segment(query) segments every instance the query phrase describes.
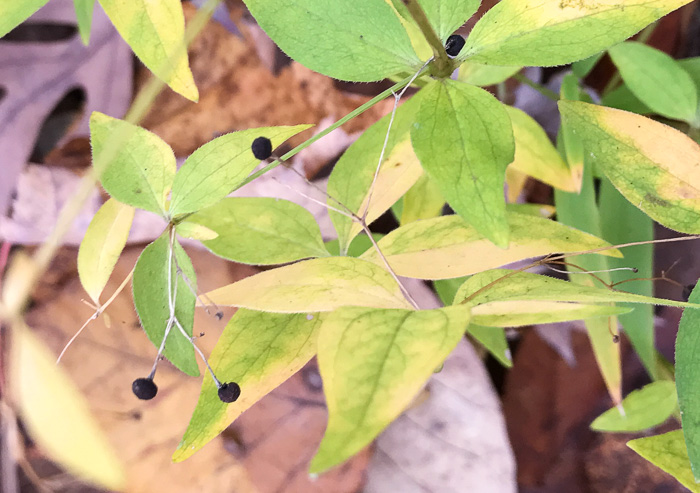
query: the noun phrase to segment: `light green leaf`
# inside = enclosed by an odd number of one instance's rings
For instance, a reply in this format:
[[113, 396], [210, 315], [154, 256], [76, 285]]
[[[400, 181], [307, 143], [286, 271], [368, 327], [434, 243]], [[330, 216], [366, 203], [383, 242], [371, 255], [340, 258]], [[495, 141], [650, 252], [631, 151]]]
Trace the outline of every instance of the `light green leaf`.
[[700, 486], [695, 480], [689, 464], [686, 446], [683, 440], [683, 434], [681, 430], [677, 430], [665, 434], [642, 438], [630, 441], [626, 445], [653, 464], [672, 476], [693, 493], [700, 493]]
[[95, 0], [74, 0], [74, 6], [78, 23], [78, 27], [83, 43], [87, 46], [89, 43]]
[[577, 183], [568, 166], [552, 143], [544, 130], [534, 119], [521, 110], [510, 106], [505, 106], [511, 121], [515, 142], [515, 159], [509, 167], [535, 178], [558, 189], [571, 192], [578, 191]]
[[[676, 366], [676, 383], [684, 436], [688, 448], [687, 450], [696, 480], [700, 479], [700, 394], [698, 390], [698, 380], [700, 376], [700, 360], [698, 356], [700, 349], [700, 311], [696, 309], [686, 309], [682, 315], [676, 341], [676, 352], [675, 356]], [[689, 302], [700, 303], [700, 290], [696, 287], [692, 292], [689, 298]]]
[[185, 22], [180, 0], [98, 0], [121, 36], [130, 46], [139, 59], [158, 77], [165, 82], [176, 92], [193, 101], [197, 101], [199, 96], [189, 65], [184, 37], [185, 29]]
[[[557, 138], [557, 146], [562, 156], [564, 156], [579, 191], [582, 187], [584, 171], [584, 152], [583, 145], [580, 138], [576, 135], [574, 130], [568, 122], [562, 119], [559, 132]], [[565, 100], [578, 101], [582, 100], [584, 94], [581, 88], [579, 79], [571, 73], [567, 73], [562, 80], [560, 91], [560, 97]], [[554, 189], [556, 194], [563, 191]], [[589, 203], [589, 198], [585, 198], [585, 202]], [[577, 227], [577, 225], [570, 223], [571, 226]], [[588, 170], [593, 176], [593, 172]], [[589, 230], [593, 235], [595, 233]]]
[[473, 322], [488, 327], [519, 327], [563, 322], [577, 320], [583, 320], [600, 317], [608, 317], [631, 312], [631, 308], [548, 301], [531, 301], [527, 302], [513, 301], [502, 301], [504, 302], [491, 303], [474, 307], [472, 314]]
[[534, 4], [517, 0], [502, 0], [479, 20], [472, 31], [459, 57], [484, 63], [500, 65], [549, 66], [562, 65], [589, 57], [628, 38], [656, 20], [693, 0], [610, 0], [598, 1], [544, 0]]
[[19, 1], [4, 1], [0, 7], [0, 37], [4, 36], [28, 18], [46, 4], [49, 0], [23, 0]]
[[700, 100], [700, 57], [694, 57], [690, 58], [682, 59], [676, 61], [686, 73], [688, 73], [695, 84], [698, 95], [698, 99]]
[[134, 208], [123, 204], [113, 199], [109, 199], [100, 208], [93, 218], [80, 245], [77, 262], [77, 266], [81, 284], [97, 306], [100, 306], [99, 297], [107, 283], [122, 251], [126, 244], [135, 212]]
[[700, 146], [684, 134], [672, 128], [644, 117], [630, 113], [580, 102], [560, 101], [559, 105], [563, 120], [572, 126], [583, 143], [590, 158], [608, 177], [615, 186], [631, 203], [668, 228], [691, 234], [700, 233]]
[[425, 219], [429, 219], [440, 216], [445, 205], [445, 201], [438, 187], [427, 175], [423, 174], [405, 195], [403, 199], [402, 209], [400, 219], [400, 224], [404, 225], [414, 221]]
[[[372, 241], [370, 239], [366, 234], [358, 234], [352, 241], [345, 255], [351, 257], [359, 257], [368, 250], [373, 247]], [[337, 239], [326, 242], [325, 246], [329, 253], [334, 256], [340, 256], [339, 246], [339, 242]], [[386, 235], [377, 233], [372, 233], [373, 239], [377, 242]]]
[[421, 5], [436, 33], [444, 44], [449, 36], [451, 35], [476, 13], [482, 0], [418, 0]]
[[543, 218], [552, 218], [556, 212], [556, 207], [546, 204], [515, 203], [517, 204], [507, 204], [507, 211], [526, 215], [530, 215]]
[[376, 308], [411, 308], [401, 293], [399, 286], [387, 271], [380, 267], [364, 260], [350, 257], [330, 257], [309, 260], [263, 272], [207, 293], [212, 302], [224, 306], [235, 306], [264, 311], [283, 313], [303, 313], [333, 311], [338, 308], [348, 306], [362, 306]]
[[598, 431], [611, 432], [635, 432], [645, 430], [660, 425], [676, 410], [677, 404], [676, 388], [674, 383], [670, 381], [656, 381], [630, 393], [619, 406], [613, 407], [595, 419], [591, 425], [591, 429]]
[[[600, 187], [599, 200], [603, 238], [614, 244], [625, 244], [634, 242], [654, 240], [653, 221], [642, 212], [626, 201], [607, 179], [603, 179]], [[609, 268], [633, 267], [638, 271], [632, 275], [629, 271], [613, 271], [609, 273], [612, 282], [617, 283], [633, 277], [641, 280], [619, 284], [621, 290], [650, 297], [653, 293], [653, 284], [651, 280], [642, 280], [653, 278], [653, 244], [626, 247], [624, 251], [624, 259], [607, 259]], [[637, 307], [632, 313], [620, 317], [620, 321], [635, 350], [652, 378], [657, 375], [656, 353], [654, 339], [654, 315], [652, 306]]]
[[[180, 245], [175, 240], [170, 277], [168, 273], [170, 250], [170, 243], [167, 235], [163, 235], [146, 247], [140, 256], [135, 267], [133, 277], [133, 292], [134, 304], [142, 325], [149, 339], [158, 349], [163, 339], [170, 315], [168, 289], [169, 278], [173, 287], [177, 286], [175, 300], [175, 316], [187, 333], [191, 337], [194, 319], [195, 296], [177, 270], [178, 265], [191, 284], [192, 289], [196, 291], [196, 277], [191, 261]], [[189, 375], [198, 376], [199, 372], [192, 344], [174, 324], [167, 338], [164, 354], [177, 368]]]
[[316, 350], [316, 338], [322, 319], [318, 314], [274, 314], [239, 309], [225, 328], [209, 358], [209, 362], [218, 378], [225, 382], [237, 382], [241, 388], [240, 398], [232, 404], [222, 403], [218, 397], [216, 386], [211, 378], [204, 378], [200, 397], [186, 432], [173, 456], [173, 461], [178, 462], [185, 460], [218, 435], [244, 412], [263, 397], [298, 371], [312, 358]]
[[576, 303], [610, 303], [621, 302], [683, 307], [691, 307], [700, 308], [700, 304], [696, 305], [670, 300], [645, 296], [565, 281], [542, 275], [524, 272], [520, 272], [504, 269], [495, 269], [476, 274], [468, 279], [458, 290], [454, 299], [454, 303], [462, 303], [469, 297], [468, 303], [472, 305], [495, 304], [499, 302], [516, 301], [547, 301]]
[[393, 9], [382, 0], [355, 0], [351, 2], [339, 2], [324, 0], [306, 0], [302, 3], [292, 0], [246, 0], [246, 4], [260, 26], [285, 53], [308, 68], [337, 79], [368, 82], [382, 79], [402, 71], [415, 72], [422, 64], [414, 51], [410, 40]]
[[329, 414], [329, 422], [323, 439], [310, 467], [312, 473], [322, 472], [348, 459], [368, 444], [409, 405], [431, 375], [442, 363], [462, 337], [469, 322], [469, 307], [448, 307], [443, 309], [417, 311], [346, 308], [335, 311], [324, 318], [318, 341], [318, 358]]
[[175, 177], [170, 208], [172, 215], [194, 212], [215, 204], [237, 188], [261, 162], [252, 154], [251, 145], [256, 138], [263, 136], [271, 140], [274, 149], [293, 136], [311, 127], [312, 125], [287, 126], [256, 128], [230, 133], [217, 138], [202, 146], [189, 156]]
[[481, 87], [495, 85], [503, 82], [521, 70], [522, 66], [506, 66], [488, 65], [467, 60], [459, 67], [458, 80], [473, 85]]
[[443, 304], [446, 306], [452, 305], [454, 300], [455, 295], [460, 287], [469, 277], [458, 277], [458, 278], [435, 280], [433, 281], [433, 285], [438, 296]]
[[463, 83], [445, 79], [423, 89], [423, 99], [411, 135], [416, 154], [426, 172], [437, 185], [450, 206], [481, 233], [497, 245], [504, 248], [508, 245], [508, 227], [505, 211], [504, 187], [506, 167], [514, 160], [515, 148], [510, 120], [504, 107], [494, 96], [482, 89]]
[[54, 356], [28, 328], [16, 325], [12, 333], [10, 376], [12, 394], [16, 398], [22, 420], [29, 434], [48, 458], [63, 466], [71, 474], [105, 489], [123, 491], [126, 482], [124, 470], [117, 457], [93, 416], [86, 401], [61, 367], [56, 365]]
[[627, 85], [623, 83], [615, 89], [602, 97], [601, 102], [602, 105], [643, 115], [647, 115], [654, 112], [632, 93]]
[[629, 41], [612, 47], [609, 51], [611, 57], [627, 86], [633, 94], [656, 113], [669, 118], [691, 122], [695, 119], [695, 115], [698, 103], [697, 91], [690, 76], [672, 57], [661, 51], [641, 43]]
[[511, 368], [513, 365], [511, 352], [509, 348], [504, 329], [497, 327], [485, 327], [470, 323], [468, 327], [467, 332], [476, 340], [500, 363], [507, 368]]
[[571, 68], [573, 73], [580, 79], [587, 77], [603, 56], [606, 53], [602, 51], [598, 53], [587, 58], [573, 63]]
[[328, 256], [318, 225], [312, 214], [302, 207], [290, 201], [272, 198], [248, 198], [236, 197], [226, 199], [189, 217], [188, 221], [204, 226], [218, 234], [217, 238], [202, 242], [206, 247], [218, 256], [241, 263], [257, 265], [271, 265], [287, 263], [306, 258]]
[[[374, 187], [367, 220], [371, 222], [382, 214], [403, 195], [409, 190], [423, 172], [411, 146], [409, 131], [422, 99], [421, 91], [398, 108], [395, 117], [387, 143], [380, 173]], [[366, 209], [369, 191], [379, 160], [389, 124], [390, 116], [386, 116], [366, 130], [361, 137], [350, 146], [336, 164], [329, 178], [327, 189], [328, 194], [352, 211], [361, 216]], [[351, 241], [362, 229], [360, 225], [346, 216], [330, 211], [329, 213], [338, 234], [341, 253], [345, 253]], [[328, 204], [337, 209], [338, 204], [329, 198]]]
[[166, 200], [171, 188], [176, 169], [176, 161], [172, 149], [161, 139], [151, 132], [122, 120], [115, 119], [98, 112], [93, 112], [90, 121], [91, 141], [93, 162], [97, 161], [98, 156], [109, 149], [108, 141], [116, 132], [126, 137], [120, 149], [112, 149], [114, 156], [109, 165], [102, 174], [101, 179], [102, 186], [113, 197], [119, 201], [129, 205], [151, 211], [166, 216]]
[[[511, 243], [507, 249], [498, 248], [458, 216], [454, 215], [414, 222], [393, 231], [379, 242], [380, 248], [392, 267], [398, 275], [422, 279], [448, 279], [472, 274], [524, 259], [555, 253], [578, 252], [610, 246], [606, 242], [593, 236], [544, 218], [511, 212], [506, 216], [511, 233]], [[371, 250], [361, 256], [376, 263], [382, 263], [376, 253]], [[612, 249], [599, 252], [604, 255], [621, 256], [617, 250]]]
[[204, 226], [190, 222], [185, 221], [177, 224], [175, 229], [178, 235], [184, 238], [192, 239], [200, 241], [212, 240], [220, 236], [216, 232]]

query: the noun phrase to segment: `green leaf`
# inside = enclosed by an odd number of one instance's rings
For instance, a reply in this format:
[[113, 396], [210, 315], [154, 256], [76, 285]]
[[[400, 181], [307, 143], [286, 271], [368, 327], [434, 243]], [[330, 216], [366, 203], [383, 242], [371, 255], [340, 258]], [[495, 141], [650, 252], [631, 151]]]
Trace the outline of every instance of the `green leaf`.
[[382, 0], [355, 0], [351, 2], [339, 2], [323, 0], [306, 0], [301, 3], [294, 0], [246, 0], [246, 4], [260, 26], [285, 53], [298, 62], [313, 70], [337, 79], [353, 81], [375, 81], [403, 71], [415, 72], [422, 64], [415, 53], [410, 40], [393, 9]]
[[598, 53], [587, 58], [573, 63], [571, 68], [573, 73], [580, 79], [587, 77], [603, 56], [606, 53], [602, 51]]
[[427, 175], [423, 174], [405, 195], [403, 199], [402, 209], [400, 219], [400, 224], [404, 225], [417, 220], [429, 219], [440, 216], [445, 205], [445, 201], [438, 187]]
[[[422, 170], [411, 145], [409, 131], [422, 100], [422, 90], [398, 108], [387, 142], [383, 162], [373, 192], [367, 219], [369, 223], [381, 215], [404, 194], [405, 194], [422, 174]], [[363, 133], [361, 137], [350, 146], [336, 164], [329, 178], [327, 189], [328, 194], [353, 212], [361, 216], [366, 209], [369, 192], [381, 154], [390, 120], [390, 114], [380, 120]], [[362, 229], [360, 225], [346, 216], [330, 211], [329, 213], [338, 234], [341, 254], [346, 252], [351, 241]], [[330, 198], [327, 203], [336, 209], [339, 205]]]
[[[351, 257], [359, 257], [368, 250], [373, 247], [372, 241], [370, 239], [366, 234], [358, 234], [352, 241], [345, 255]], [[340, 256], [339, 245], [339, 240], [326, 241], [325, 246], [329, 253], [334, 256]], [[372, 238], [377, 242], [386, 235], [377, 233], [372, 233]]]
[[469, 278], [465, 277], [457, 277], [459, 278], [437, 280], [433, 281], [433, 285], [438, 296], [444, 305], [447, 306], [452, 305], [454, 300], [455, 295], [460, 286]]
[[470, 323], [468, 327], [467, 332], [476, 340], [500, 363], [507, 368], [511, 368], [513, 365], [511, 352], [509, 348], [504, 329], [497, 327], [485, 327]]
[[601, 102], [602, 105], [635, 113], [643, 115], [647, 115], [654, 112], [634, 95], [626, 84], [623, 83], [615, 89], [602, 97]]
[[407, 407], [433, 373], [442, 363], [463, 336], [469, 321], [469, 307], [448, 307], [443, 309], [417, 311], [399, 310], [381, 310], [362, 308], [344, 308], [327, 315], [321, 327], [318, 342], [318, 358], [329, 414], [328, 426], [318, 451], [310, 466], [311, 473], [319, 473], [344, 461], [364, 448], [394, 419]]
[[472, 305], [495, 304], [500, 302], [519, 301], [547, 301], [576, 303], [611, 303], [620, 302], [682, 307], [691, 307], [700, 308], [700, 304], [692, 304], [645, 296], [565, 281], [542, 275], [505, 269], [495, 269], [476, 274], [468, 279], [458, 290], [454, 299], [454, 303], [462, 303], [469, 297], [468, 303]]
[[466, 21], [474, 15], [480, 6], [481, 0], [419, 0], [420, 3], [436, 33], [444, 44], [449, 36], [453, 34], [456, 30], [466, 23]]
[[60, 366], [56, 366], [55, 357], [44, 344], [25, 327], [16, 325], [12, 333], [10, 377], [12, 396], [16, 398], [23, 424], [32, 438], [49, 459], [59, 464], [73, 475], [108, 490], [123, 491], [126, 481], [123, 467], [93, 416], [85, 399]]
[[560, 101], [559, 105], [563, 120], [572, 126], [583, 143], [592, 162], [602, 170], [625, 198], [648, 215], [668, 228], [691, 234], [700, 233], [700, 146], [684, 134], [672, 128], [644, 117], [630, 113], [580, 102]]
[[[583, 145], [580, 138], [576, 135], [574, 130], [568, 122], [562, 119], [558, 135], [557, 144], [561, 153], [565, 160], [577, 185], [577, 191], [581, 190], [584, 172], [584, 152]], [[584, 94], [580, 86], [580, 81], [571, 73], [567, 73], [562, 80], [560, 91], [560, 97], [565, 100], [578, 101], [582, 100]], [[586, 204], [590, 200], [586, 198]], [[555, 194], [559, 192], [555, 189]]]
[[690, 76], [694, 83], [699, 96], [700, 96], [700, 57], [693, 57], [691, 58], [681, 59], [676, 61], [685, 72]]
[[81, 283], [86, 291], [98, 307], [100, 305], [99, 297], [107, 283], [123, 249], [126, 244], [135, 212], [134, 208], [120, 203], [114, 199], [109, 199], [100, 208], [93, 218], [87, 229], [78, 253], [77, 266]]
[[[696, 480], [700, 479], [700, 396], [697, 383], [700, 376], [700, 360], [697, 355], [700, 350], [700, 311], [693, 309], [686, 309], [682, 315], [676, 341], [676, 352], [675, 356], [676, 366], [676, 382], [683, 429], [687, 450]], [[689, 298], [689, 302], [700, 303], [700, 289], [694, 288]]]
[[180, 0], [98, 0], [119, 33], [146, 67], [178, 93], [190, 100], [197, 101], [199, 96], [189, 65], [184, 37], [185, 29], [184, 16]]
[[0, 37], [4, 36], [28, 18], [46, 4], [49, 0], [23, 0], [19, 1], [4, 1], [0, 7]]
[[[642, 212], [626, 201], [607, 179], [603, 179], [600, 188], [599, 198], [603, 238], [614, 244], [625, 244], [635, 242], [653, 240], [654, 236], [652, 220]], [[656, 378], [657, 370], [654, 337], [654, 319], [653, 306], [638, 307], [631, 313], [619, 318], [637, 354], [652, 378]], [[609, 273], [612, 283], [618, 283], [630, 278], [647, 279], [653, 278], [653, 244], [626, 247], [624, 251], [624, 259], [608, 258], [608, 267], [613, 268], [632, 267], [638, 270], [632, 277], [628, 271], [613, 271]], [[650, 297], [653, 293], [653, 283], [649, 280], [639, 280], [618, 285], [621, 290]]]
[[561, 190], [572, 192], [579, 190], [577, 184], [568, 166], [552, 143], [544, 130], [534, 119], [521, 110], [510, 106], [505, 106], [511, 121], [515, 142], [515, 159], [509, 167]]
[[423, 89], [423, 99], [411, 135], [415, 151], [424, 169], [439, 187], [444, 197], [453, 209], [473, 225], [475, 229], [499, 246], [505, 248], [508, 244], [508, 227], [505, 211], [504, 188], [506, 167], [514, 160], [515, 147], [510, 120], [504, 106], [493, 96], [481, 88], [450, 80], [443, 80]]
[[526, 303], [517, 301], [503, 301], [505, 302], [492, 303], [475, 307], [472, 312], [473, 322], [488, 327], [520, 327], [541, 324], [546, 324], [613, 316], [631, 312], [631, 308], [548, 301], [530, 301]]
[[[104, 152], [112, 151], [114, 156], [109, 165], [102, 174], [101, 179], [102, 186], [113, 197], [119, 201], [129, 205], [167, 216], [166, 200], [171, 188], [176, 169], [176, 161], [172, 149], [161, 139], [151, 132], [122, 120], [115, 119], [98, 112], [93, 112], [90, 121], [91, 140], [93, 163]], [[108, 142], [115, 133], [126, 136], [120, 149], [111, 149]]]
[[677, 406], [676, 386], [672, 381], [656, 381], [645, 386], [641, 389], [633, 391], [621, 402], [620, 406], [613, 407], [595, 419], [591, 425], [591, 430], [607, 432], [635, 432], [645, 430], [660, 425], [674, 412]]
[[207, 293], [212, 302], [224, 306], [235, 306], [264, 311], [283, 313], [306, 313], [332, 311], [338, 308], [348, 306], [362, 306], [376, 308], [411, 308], [401, 293], [399, 286], [389, 273], [382, 268], [364, 260], [350, 257], [330, 257], [309, 260], [263, 272]]
[[621, 76], [632, 93], [656, 113], [669, 118], [690, 122], [694, 120], [698, 102], [697, 92], [693, 81], [690, 76], [672, 57], [661, 51], [641, 43], [629, 41], [610, 48], [609, 53]]
[[[191, 337], [194, 321], [194, 310], [196, 299], [183, 277], [178, 272], [177, 265], [190, 282], [192, 289], [196, 291], [196, 277], [191, 261], [180, 245], [175, 240], [170, 277], [168, 273], [170, 254], [170, 243], [167, 235], [163, 235], [146, 247], [140, 256], [135, 267], [133, 277], [133, 292], [134, 304], [142, 325], [149, 339], [158, 349], [161, 345], [167, 326], [170, 314], [168, 290], [177, 286], [176, 294], [174, 298], [175, 316], [187, 333]], [[164, 354], [175, 366], [188, 375], [198, 376], [199, 372], [192, 343], [180, 332], [177, 326], [173, 325], [166, 341]], [[170, 278], [172, 288], [168, 283]]]
[[317, 314], [274, 314], [239, 309], [225, 328], [209, 358], [209, 362], [219, 379], [226, 382], [237, 382], [241, 388], [241, 396], [236, 402], [229, 404], [222, 403], [218, 397], [216, 385], [211, 378], [204, 378], [199, 399], [186, 432], [173, 456], [173, 461], [178, 462], [185, 460], [218, 435], [251, 406], [302, 368], [315, 355], [317, 334], [322, 318]]
[[206, 143], [189, 156], [175, 177], [173, 185], [172, 199], [170, 210], [172, 215], [194, 212], [215, 204], [237, 188], [260, 163], [251, 150], [252, 142], [257, 138], [263, 136], [271, 140], [274, 149], [293, 136], [311, 127], [313, 125], [297, 125], [293, 126], [265, 127], [229, 133]]
[[507, 66], [487, 65], [467, 60], [459, 67], [458, 80], [473, 85], [481, 87], [495, 85], [503, 82], [521, 70], [523, 66]]
[[472, 31], [460, 55], [460, 59], [472, 59], [477, 62], [500, 65], [547, 66], [563, 65], [592, 56], [628, 38], [656, 20], [693, 0], [629, 0], [622, 2], [587, 2], [567, 0], [544, 0], [534, 4], [517, 0], [502, 0], [479, 20]]
[[[448, 279], [472, 274], [524, 259], [555, 253], [577, 252], [609, 246], [606, 242], [593, 236], [544, 218], [509, 212], [507, 218], [511, 234], [511, 243], [507, 249], [498, 248], [458, 216], [454, 215], [414, 222], [393, 231], [379, 242], [379, 246], [397, 275], [422, 279]], [[381, 260], [374, 251], [370, 250], [361, 257], [381, 265]], [[616, 249], [598, 252], [604, 255], [620, 256]]]
[[700, 493], [700, 485], [697, 483], [689, 466], [688, 455], [681, 430], [676, 430], [665, 434], [642, 438], [630, 441], [627, 445], [641, 456], [653, 464], [672, 476], [692, 492], [696, 493]]
[[78, 24], [78, 28], [83, 42], [86, 46], [89, 44], [91, 29], [94, 8], [95, 0], [74, 0], [74, 6]]
[[189, 217], [188, 221], [201, 225], [217, 233], [218, 237], [202, 242], [206, 247], [218, 256], [241, 263], [257, 265], [271, 265], [287, 263], [306, 258], [328, 256], [318, 225], [312, 214], [302, 207], [292, 202], [273, 198], [248, 198], [236, 197], [226, 199]]

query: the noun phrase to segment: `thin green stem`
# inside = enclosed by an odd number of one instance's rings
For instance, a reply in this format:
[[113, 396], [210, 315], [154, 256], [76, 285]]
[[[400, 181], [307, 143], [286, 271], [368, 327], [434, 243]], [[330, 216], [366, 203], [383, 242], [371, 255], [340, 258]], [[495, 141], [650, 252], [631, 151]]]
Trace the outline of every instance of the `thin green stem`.
[[532, 88], [544, 96], [554, 101], [559, 101], [559, 96], [555, 92], [540, 84], [527, 77], [521, 73], [516, 73], [513, 78], [522, 83]]
[[433, 50], [435, 69], [435, 75], [439, 77], [449, 77], [454, 70], [455, 66], [454, 62], [449, 58], [441, 41], [430, 22], [418, 0], [403, 0], [409, 12], [425, 38]]

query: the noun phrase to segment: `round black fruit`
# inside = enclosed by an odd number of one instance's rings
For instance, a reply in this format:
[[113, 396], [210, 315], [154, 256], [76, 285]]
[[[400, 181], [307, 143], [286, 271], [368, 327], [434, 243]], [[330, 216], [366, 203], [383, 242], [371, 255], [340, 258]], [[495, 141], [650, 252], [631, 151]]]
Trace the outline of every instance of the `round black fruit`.
[[241, 389], [239, 385], [233, 381], [229, 383], [225, 383], [220, 386], [218, 390], [218, 395], [221, 401], [225, 403], [231, 403], [236, 401], [239, 397], [241, 393]]
[[158, 389], [156, 385], [152, 379], [148, 378], [137, 378], [132, 384], [132, 391], [139, 399], [144, 400], [148, 400], [152, 399], [156, 396]]

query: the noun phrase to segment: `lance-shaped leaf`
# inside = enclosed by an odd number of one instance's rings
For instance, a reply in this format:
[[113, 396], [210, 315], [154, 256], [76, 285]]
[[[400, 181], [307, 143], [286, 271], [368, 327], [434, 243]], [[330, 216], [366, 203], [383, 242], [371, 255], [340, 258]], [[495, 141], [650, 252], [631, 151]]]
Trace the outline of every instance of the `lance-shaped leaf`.
[[[195, 296], [186, 283], [183, 274], [191, 285], [192, 289], [196, 291], [196, 277], [191, 261], [177, 241], [174, 244], [174, 254], [170, 262], [170, 242], [167, 235], [163, 235], [146, 247], [140, 256], [135, 267], [133, 277], [133, 295], [135, 307], [147, 336], [156, 347], [160, 347], [170, 318], [169, 289], [174, 293], [175, 316], [190, 337], [192, 333], [194, 318]], [[166, 358], [183, 372], [193, 376], [198, 376], [199, 372], [193, 346], [174, 324], [167, 338], [164, 354]], [[169, 265], [171, 270], [169, 276], [168, 269]]]
[[445, 205], [445, 201], [438, 187], [427, 175], [423, 174], [410, 190], [403, 197], [402, 211], [400, 217], [400, 224], [404, 225], [418, 220], [429, 219], [440, 216]]
[[264, 311], [283, 313], [303, 313], [332, 311], [338, 308], [348, 306], [360, 306], [378, 308], [411, 308], [401, 293], [399, 286], [387, 271], [371, 262], [351, 257], [330, 257], [309, 260], [263, 272], [207, 293], [213, 303], [226, 306], [235, 306]]
[[591, 425], [591, 429], [598, 431], [615, 432], [635, 432], [645, 430], [660, 425], [676, 410], [677, 404], [676, 386], [672, 381], [655, 381], [638, 390], [632, 392], [617, 406], [610, 409], [595, 419]]
[[105, 287], [128, 238], [135, 212], [134, 208], [121, 203], [114, 199], [108, 199], [96, 213], [87, 229], [78, 253], [77, 266], [81, 283], [96, 305], [100, 305], [99, 297]]
[[219, 399], [216, 386], [211, 378], [204, 378], [199, 399], [186, 432], [172, 458], [176, 463], [185, 460], [218, 435], [232, 422], [259, 400], [298, 371], [312, 358], [316, 351], [316, 338], [322, 319], [318, 314], [274, 314], [239, 309], [225, 328], [209, 358], [209, 362], [217, 377], [223, 381], [238, 383], [241, 388], [240, 398], [235, 403], [225, 404]]
[[216, 232], [202, 225], [191, 222], [184, 221], [176, 224], [176, 231], [178, 235], [185, 238], [203, 241], [215, 239], [218, 235]]
[[517, 0], [502, 0], [482, 17], [471, 32], [459, 58], [464, 59], [470, 58], [478, 62], [500, 65], [549, 66], [567, 64], [593, 55], [630, 37], [651, 23], [693, 0], [609, 0], [597, 1], [545, 0], [534, 4]]
[[691, 470], [685, 443], [683, 439], [683, 433], [680, 429], [660, 435], [636, 439], [628, 442], [627, 446], [644, 458], [665, 472], [671, 475], [690, 491], [694, 493], [700, 493], [700, 486], [696, 481]]
[[184, 16], [180, 0], [98, 0], [121, 36], [130, 46], [139, 59], [158, 77], [165, 82], [176, 92], [193, 101], [197, 101], [199, 96], [189, 65], [185, 43], [185, 25]]
[[65, 373], [62, 367], [56, 365], [54, 355], [26, 327], [16, 326], [12, 332], [10, 382], [22, 420], [32, 438], [49, 458], [64, 467], [71, 473], [85, 480], [109, 490], [123, 490], [126, 481], [123, 468], [102, 431], [97, 424], [84, 398]]
[[[408, 191], [422, 173], [421, 168], [411, 146], [409, 131], [413, 123], [422, 98], [422, 91], [398, 108], [388, 138], [384, 154], [385, 158], [380, 169], [379, 175], [373, 189], [367, 219], [369, 223], [382, 214], [403, 195]], [[391, 116], [388, 115], [374, 124], [356, 141], [350, 146], [336, 164], [329, 178], [327, 189], [330, 198], [327, 203], [334, 208], [339, 208], [336, 200], [355, 213], [362, 216], [366, 210], [369, 192], [374, 178], [386, 137]], [[347, 216], [330, 211], [329, 213], [338, 234], [341, 254], [345, 254], [351, 241], [362, 229], [360, 225]]]
[[189, 156], [174, 178], [170, 210], [172, 215], [194, 212], [214, 204], [224, 198], [241, 184], [260, 162], [252, 153], [251, 146], [254, 140], [259, 137], [266, 137], [270, 140], [274, 149], [291, 137], [311, 127], [311, 125], [299, 125], [295, 126], [285, 126], [257, 128], [226, 134], [213, 140], [202, 146]]
[[500, 302], [517, 301], [544, 301], [590, 303], [611, 303], [620, 302], [682, 307], [689, 307], [700, 308], [700, 304], [692, 303], [687, 303], [645, 296], [614, 290], [566, 281], [542, 275], [505, 269], [495, 269], [476, 274], [468, 279], [458, 290], [454, 299], [454, 304], [465, 302], [472, 305], [493, 304]]
[[444, 80], [425, 88], [417, 120], [412, 129], [411, 135], [416, 154], [426, 172], [437, 184], [450, 206], [481, 233], [499, 246], [505, 248], [508, 244], [508, 227], [505, 210], [504, 188], [506, 167], [514, 160], [515, 147], [510, 120], [504, 106], [493, 96], [481, 88], [450, 80]]
[[235, 198], [226, 199], [189, 217], [188, 221], [202, 225], [218, 234], [216, 238], [203, 241], [204, 245], [215, 254], [240, 263], [259, 265], [270, 265], [286, 263], [306, 258], [329, 256], [324, 246], [319, 227], [312, 214], [302, 207], [292, 202], [273, 198]]
[[9, 32], [20, 24], [47, 3], [49, 0], [24, 0], [20, 1], [11, 1], [3, 2], [0, 6], [0, 37], [4, 36]]
[[82, 41], [85, 45], [89, 44], [95, 0], [74, 0], [74, 4], [78, 26]]
[[479, 7], [481, 0], [418, 0], [421, 5], [436, 33], [443, 43], [460, 27], [470, 18], [475, 14]]
[[[395, 230], [378, 242], [380, 248], [397, 275], [422, 279], [448, 279], [472, 274], [524, 259], [555, 253], [577, 252], [608, 247], [608, 243], [596, 237], [547, 219], [535, 216], [509, 212], [507, 217], [511, 238], [510, 246], [505, 249], [497, 247], [458, 216], [454, 215], [414, 222]], [[369, 250], [361, 257], [376, 263], [382, 263], [375, 250]], [[621, 256], [618, 251], [613, 248], [599, 252], [604, 255]]]
[[522, 66], [506, 66], [488, 65], [466, 60], [459, 68], [458, 80], [473, 85], [483, 87], [498, 84], [506, 80], [521, 70]]
[[[101, 175], [101, 183], [105, 190], [120, 202], [157, 213], [162, 215], [166, 214], [166, 199], [171, 189], [176, 169], [176, 161], [172, 149], [156, 135], [144, 129], [122, 120], [112, 118], [99, 112], [94, 112], [90, 119], [91, 143], [94, 166], [103, 166], [105, 160], [108, 165]], [[110, 141], [118, 136], [120, 144], [117, 149]]]
[[626, 84], [623, 83], [612, 91], [604, 95], [601, 100], [602, 105], [635, 113], [642, 115], [648, 115], [654, 112], [634, 95]]
[[500, 363], [505, 367], [509, 368], [513, 366], [512, 355], [508, 345], [504, 329], [499, 327], [487, 327], [478, 325], [474, 323], [470, 323], [467, 330], [468, 334], [472, 336], [477, 341]]
[[691, 122], [695, 119], [698, 101], [696, 88], [691, 77], [674, 59], [664, 52], [638, 42], [625, 42], [611, 48], [609, 53], [627, 86], [636, 97], [656, 113], [669, 118]]
[[569, 123], [583, 143], [590, 160], [604, 172], [615, 186], [631, 203], [668, 228], [687, 233], [700, 233], [700, 145], [678, 130], [638, 115], [623, 111], [580, 102], [560, 101], [559, 106], [564, 121]]
[[521, 110], [510, 106], [505, 106], [511, 121], [515, 142], [515, 158], [510, 168], [526, 174], [554, 187], [565, 191], [574, 192], [578, 190], [577, 184], [568, 166], [550, 140], [543, 128], [531, 117]]
[[410, 40], [393, 9], [383, 0], [360, 0], [349, 2], [334, 2], [326, 0], [307, 0], [302, 3], [292, 0], [246, 0], [246, 4], [258, 23], [287, 55], [311, 69], [337, 79], [356, 81], [375, 81], [403, 71], [416, 71], [422, 63], [415, 53]]
[[405, 409], [463, 336], [469, 321], [469, 308], [464, 306], [420, 311], [396, 310], [380, 310], [354, 307], [337, 310], [323, 319], [318, 342], [318, 360], [329, 412], [329, 423], [317, 454], [312, 461], [310, 469], [312, 473], [322, 472], [346, 460], [367, 445], [394, 419]]
[[[687, 451], [696, 480], [700, 479], [700, 395], [697, 384], [700, 374], [700, 361], [697, 356], [700, 350], [700, 311], [695, 309], [686, 309], [683, 314], [680, 323], [676, 343], [676, 382], [681, 418]], [[694, 288], [688, 300], [694, 303], [700, 303], [700, 289]]]
[[488, 327], [518, 327], [542, 324], [546, 324], [611, 316], [628, 313], [633, 309], [632, 308], [549, 301], [502, 301], [504, 302], [491, 303], [474, 307], [472, 311], [472, 318], [475, 323]]

